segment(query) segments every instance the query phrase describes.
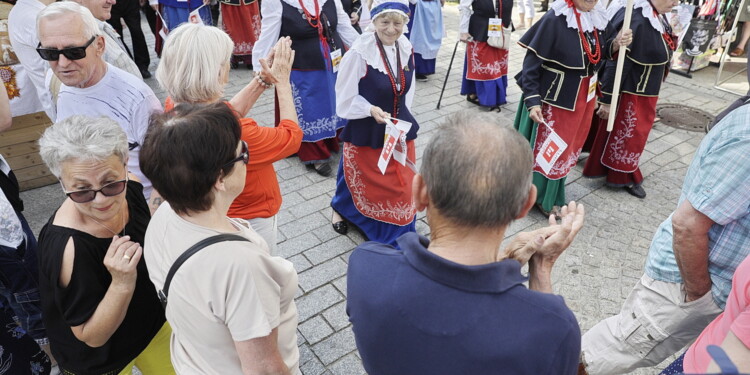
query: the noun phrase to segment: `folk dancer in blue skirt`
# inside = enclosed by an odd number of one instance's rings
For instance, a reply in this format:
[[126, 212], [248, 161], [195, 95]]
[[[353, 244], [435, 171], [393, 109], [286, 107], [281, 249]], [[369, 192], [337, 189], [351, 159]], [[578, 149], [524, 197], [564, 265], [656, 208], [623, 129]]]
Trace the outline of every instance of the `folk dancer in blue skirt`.
[[460, 40], [466, 43], [466, 52], [463, 77], [461, 89], [461, 95], [466, 95], [467, 101], [490, 109], [500, 111], [500, 105], [506, 104], [506, 97], [508, 62], [508, 50], [494, 47], [488, 44], [488, 29], [490, 24], [497, 25], [502, 24], [503, 29], [510, 27], [513, 4], [513, 0], [461, 0], [459, 5], [460, 15]]
[[[340, 74], [336, 85], [337, 113], [348, 120], [340, 138], [344, 141], [341, 163], [338, 170], [336, 192], [332, 200], [333, 216], [332, 222], [334, 230], [342, 234], [346, 233], [349, 223], [357, 227], [368, 240], [397, 246], [396, 239], [405, 233], [415, 231], [415, 207], [412, 201], [412, 180], [415, 174], [413, 168], [416, 160], [414, 139], [417, 135], [418, 125], [410, 110], [414, 94], [414, 59], [410, 42], [402, 33], [408, 21], [409, 8], [406, 0], [375, 0], [371, 12], [373, 19], [372, 23], [354, 44], [342, 61]], [[386, 131], [386, 119], [411, 123], [402, 140], [398, 142], [405, 159], [403, 164], [397, 161], [395, 155], [385, 165], [384, 171], [379, 168], [379, 160], [383, 151]]]
[[410, 18], [405, 34], [409, 38], [414, 50], [416, 81], [427, 81], [427, 76], [435, 73], [436, 58], [441, 45], [444, 32], [442, 10], [445, 0], [409, 0]]

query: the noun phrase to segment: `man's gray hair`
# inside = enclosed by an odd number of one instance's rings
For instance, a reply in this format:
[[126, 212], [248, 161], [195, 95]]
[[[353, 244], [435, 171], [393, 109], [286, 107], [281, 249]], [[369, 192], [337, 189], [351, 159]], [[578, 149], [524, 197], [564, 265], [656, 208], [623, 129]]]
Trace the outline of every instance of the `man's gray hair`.
[[234, 48], [234, 44], [229, 36], [219, 28], [197, 24], [185, 23], [170, 32], [163, 47], [161, 59], [156, 71], [155, 76], [161, 87], [165, 89], [175, 103], [194, 103], [213, 102], [219, 100], [223, 97], [225, 82], [220, 82], [220, 77], [222, 70], [227, 69]]
[[532, 181], [533, 158], [529, 142], [511, 127], [502, 125], [486, 114], [473, 113], [468, 111], [460, 111], [448, 117], [432, 137], [424, 152], [420, 172], [425, 182], [431, 203], [444, 217], [461, 226], [494, 228], [507, 225], [520, 214], [527, 200]]
[[113, 155], [117, 156], [124, 164], [128, 154], [128, 142], [126, 134], [116, 121], [104, 116], [98, 117], [91, 117], [80, 115], [75, 115], [56, 123], [47, 129], [39, 140], [41, 157], [54, 176], [60, 179], [62, 163], [72, 159], [85, 160], [104, 160]]
[[37, 35], [40, 35], [40, 25], [42, 19], [58, 17], [68, 14], [78, 14], [84, 25], [84, 36], [87, 40], [93, 37], [101, 34], [99, 22], [92, 14], [89, 9], [73, 1], [63, 1], [59, 2], [54, 2], [41, 10], [37, 16], [36, 25], [36, 29]]

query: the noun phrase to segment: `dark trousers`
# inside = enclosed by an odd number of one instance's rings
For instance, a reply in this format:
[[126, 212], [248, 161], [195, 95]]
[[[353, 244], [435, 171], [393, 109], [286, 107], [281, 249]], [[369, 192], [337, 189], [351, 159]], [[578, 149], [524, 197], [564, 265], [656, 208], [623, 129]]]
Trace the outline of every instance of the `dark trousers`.
[[148, 2], [146, 2], [142, 7], [141, 5], [141, 9], [145, 15], [146, 18], [149, 25], [149, 27], [154, 35], [156, 35], [157, 31], [156, 30], [156, 19], [157, 15], [154, 9], [150, 6]]
[[47, 343], [46, 333], [42, 320], [42, 314], [38, 287], [37, 242], [23, 215], [17, 212], [18, 217], [25, 233], [25, 239], [18, 248], [12, 248], [0, 245], [0, 305], [8, 306], [17, 318], [22, 328], [34, 339], [41, 343]]
[[123, 33], [121, 20], [124, 20], [130, 32], [133, 48], [133, 52], [135, 63], [141, 71], [148, 70], [150, 63], [150, 57], [144, 34], [141, 28], [140, 11], [140, 5], [138, 0], [120, 0], [113, 5], [111, 12], [112, 16], [108, 21], [122, 38]]

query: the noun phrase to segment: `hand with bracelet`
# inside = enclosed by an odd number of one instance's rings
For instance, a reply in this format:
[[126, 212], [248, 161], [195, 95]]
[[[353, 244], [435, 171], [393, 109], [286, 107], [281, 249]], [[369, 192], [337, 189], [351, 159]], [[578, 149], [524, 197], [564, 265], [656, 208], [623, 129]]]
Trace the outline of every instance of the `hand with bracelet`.
[[260, 63], [262, 68], [261, 72], [257, 73], [255, 77], [264, 87], [269, 88], [274, 84], [278, 84], [284, 82], [289, 84], [292, 64], [294, 60], [295, 51], [291, 49], [291, 39], [288, 37], [282, 37], [276, 44], [269, 55], [266, 59], [260, 59]]

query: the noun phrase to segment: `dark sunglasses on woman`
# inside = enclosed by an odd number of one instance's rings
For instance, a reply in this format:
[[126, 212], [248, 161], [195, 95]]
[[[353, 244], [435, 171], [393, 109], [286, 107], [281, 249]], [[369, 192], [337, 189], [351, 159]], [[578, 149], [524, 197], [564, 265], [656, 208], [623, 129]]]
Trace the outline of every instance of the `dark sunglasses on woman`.
[[68, 192], [63, 189], [66, 195], [75, 203], [86, 203], [94, 200], [97, 193], [101, 193], [104, 197], [112, 197], [121, 194], [125, 189], [128, 179], [115, 181], [105, 185], [98, 189], [87, 189]]
[[249, 160], [249, 155], [248, 146], [246, 142], [245, 141], [241, 141], [242, 145], [242, 150], [239, 156], [224, 164], [222, 168], [225, 168], [239, 161], [243, 161], [244, 164], [248, 164]]
[[60, 54], [64, 55], [68, 60], [78, 60], [86, 57], [86, 50], [93, 42], [98, 36], [93, 36], [84, 46], [76, 47], [70, 47], [62, 49], [42, 48], [40, 42], [36, 49], [41, 58], [48, 61], [58, 61]]

